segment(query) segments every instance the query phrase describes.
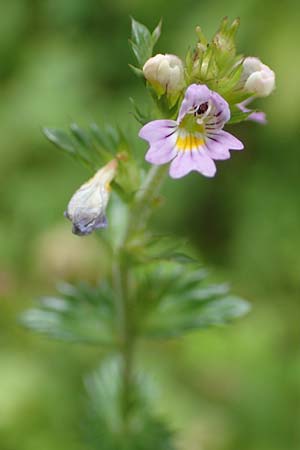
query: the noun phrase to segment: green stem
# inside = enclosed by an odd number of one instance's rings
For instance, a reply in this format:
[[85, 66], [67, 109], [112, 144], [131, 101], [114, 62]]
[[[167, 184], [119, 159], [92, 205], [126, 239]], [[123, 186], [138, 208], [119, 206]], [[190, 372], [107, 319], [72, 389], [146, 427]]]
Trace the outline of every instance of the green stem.
[[124, 434], [127, 434], [129, 411], [130, 413], [130, 395], [132, 379], [132, 363], [134, 340], [134, 331], [132, 327], [132, 322], [130, 298], [129, 294], [128, 283], [129, 274], [120, 248], [120, 253], [116, 257], [115, 263], [113, 269], [113, 275], [117, 301], [116, 306], [120, 343], [120, 349], [119, 349], [122, 359], [122, 377], [123, 381], [121, 391], [121, 407], [123, 419], [123, 430]]
[[125, 436], [128, 431], [128, 420], [130, 415], [131, 403], [131, 388], [133, 384], [133, 366], [134, 352], [136, 337], [134, 319], [132, 313], [133, 308], [132, 299], [130, 295], [129, 276], [128, 264], [126, 260], [126, 255], [125, 248], [132, 235], [145, 227], [153, 209], [153, 201], [158, 194], [167, 171], [167, 166], [152, 166], [147, 175], [144, 182], [136, 196], [131, 213], [130, 222], [122, 244], [119, 248], [115, 255], [115, 261], [113, 269], [113, 278], [117, 301], [116, 307], [118, 319], [118, 325], [120, 336], [120, 352], [122, 359], [122, 377], [123, 381], [121, 399], [121, 404], [123, 419], [123, 429]]
[[165, 177], [168, 169], [168, 165], [158, 166], [153, 165], [149, 171], [145, 180], [137, 194], [135, 200], [132, 211], [131, 218], [128, 230], [128, 238], [133, 233], [139, 230], [144, 228], [153, 210], [153, 201], [157, 196], [159, 192]]

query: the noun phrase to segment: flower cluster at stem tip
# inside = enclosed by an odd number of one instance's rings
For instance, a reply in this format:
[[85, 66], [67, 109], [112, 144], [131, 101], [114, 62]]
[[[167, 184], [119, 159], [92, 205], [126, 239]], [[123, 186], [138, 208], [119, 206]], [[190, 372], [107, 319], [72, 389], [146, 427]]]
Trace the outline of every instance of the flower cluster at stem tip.
[[[137, 107], [135, 116], [143, 125], [139, 132], [139, 137], [146, 141], [149, 146], [145, 156], [147, 162], [156, 166], [169, 164], [169, 175], [175, 180], [195, 171], [206, 177], [214, 177], [216, 173], [216, 161], [230, 159], [230, 150], [243, 150], [244, 145], [237, 137], [223, 129], [226, 125], [246, 121], [254, 121], [262, 124], [266, 123], [265, 112], [253, 110], [248, 106], [257, 98], [269, 96], [275, 88], [275, 73], [257, 57], [245, 57], [236, 53], [235, 37], [239, 26], [239, 19], [234, 20], [231, 24], [226, 17], [209, 43], [200, 27], [195, 28], [198, 40], [194, 48], [189, 50], [184, 61], [176, 55], [159, 53], [153, 56], [153, 48], [160, 34], [160, 24], [152, 33], [143, 25], [133, 20], [133, 31], [131, 44], [138, 63], [138, 67], [131, 66], [135, 73], [142, 77], [154, 103], [153, 113], [148, 117], [142, 117]], [[117, 177], [120, 167], [117, 156], [96, 173], [92, 179], [82, 185], [71, 198], [65, 215], [73, 224], [73, 233], [80, 235], [86, 235], [99, 228], [105, 228], [107, 224], [105, 213], [110, 194], [110, 182]]]
[[[183, 177], [192, 171], [196, 171], [207, 177], [213, 177], [216, 172], [215, 160], [225, 160], [230, 158], [230, 150], [242, 150], [244, 147], [241, 141], [222, 128], [239, 114], [242, 114], [243, 120], [250, 120], [266, 124], [265, 114], [260, 111], [253, 111], [247, 107], [257, 97], [266, 97], [275, 89], [275, 73], [256, 57], [244, 57], [235, 54], [234, 36], [239, 23], [235, 20], [231, 26], [225, 18], [219, 30], [209, 45], [200, 28], [197, 28], [199, 41], [195, 50], [186, 65], [175, 55], [157, 55], [147, 60], [143, 67], [143, 74], [147, 82], [155, 91], [158, 105], [163, 94], [171, 107], [174, 99], [178, 100], [178, 114], [176, 120], [168, 118], [148, 122], [140, 129], [139, 136], [148, 142], [149, 146], [145, 158], [150, 164], [159, 165], [170, 163], [169, 175], [173, 178]], [[232, 112], [236, 113], [234, 118]]]

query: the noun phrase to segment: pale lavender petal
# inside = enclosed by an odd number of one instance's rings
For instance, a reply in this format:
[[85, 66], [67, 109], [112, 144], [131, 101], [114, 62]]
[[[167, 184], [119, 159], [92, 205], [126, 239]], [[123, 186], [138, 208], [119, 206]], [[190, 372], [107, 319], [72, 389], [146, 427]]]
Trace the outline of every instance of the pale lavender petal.
[[179, 123], [187, 113], [193, 108], [200, 104], [208, 101], [210, 97], [211, 92], [206, 85], [192, 84], [187, 88], [183, 102], [182, 102], [178, 117]]
[[223, 130], [219, 130], [212, 134], [212, 136], [215, 140], [221, 144], [224, 144], [224, 146], [232, 150], [240, 150], [244, 149], [244, 145], [241, 141], [231, 134]]
[[191, 159], [191, 155], [189, 151], [185, 152], [178, 152], [177, 156], [174, 158], [170, 166], [169, 173], [169, 175], [173, 178], [180, 178], [186, 175], [192, 170], [193, 170], [193, 167]]
[[218, 93], [211, 91], [210, 100], [212, 101], [213, 105], [213, 109], [212, 114], [209, 115], [207, 122], [206, 122], [208, 127], [217, 128], [217, 129], [221, 129], [224, 125], [230, 118], [230, 109], [228, 104]]
[[267, 124], [266, 114], [263, 112], [253, 112], [248, 116], [247, 120], [253, 121], [262, 124]]
[[178, 156], [173, 160], [171, 164], [169, 173], [172, 178], [180, 178], [186, 175], [192, 171], [198, 171], [203, 175], [207, 177], [213, 177], [216, 172], [216, 168], [215, 164], [212, 159], [207, 156], [203, 150], [194, 150], [192, 151], [187, 151], [178, 153]]
[[206, 177], [214, 177], [216, 172], [216, 166], [213, 160], [206, 154], [204, 148], [199, 151], [194, 153], [194, 170], [196, 170]]
[[177, 133], [173, 133], [175, 134], [164, 140], [158, 141], [151, 145], [145, 156], [146, 161], [153, 164], [158, 165], [164, 164], [171, 161], [177, 154], [176, 143]]
[[230, 158], [230, 153], [227, 147], [209, 138], [208, 138], [206, 142], [205, 151], [208, 156], [212, 159], [217, 160], [225, 160]]
[[139, 132], [139, 137], [149, 142], [150, 144], [159, 140], [167, 137], [175, 131], [177, 126], [177, 122], [173, 120], [155, 120], [150, 122], [143, 126]]
[[[257, 111], [259, 112], [254, 111], [248, 116], [246, 120], [253, 121], [262, 124], [267, 124], [266, 113]], [[242, 112], [249, 113], [251, 112], [251, 109], [247, 108], [247, 106], [253, 99], [254, 98], [250, 98], [241, 103], [237, 105], [238, 107]]]

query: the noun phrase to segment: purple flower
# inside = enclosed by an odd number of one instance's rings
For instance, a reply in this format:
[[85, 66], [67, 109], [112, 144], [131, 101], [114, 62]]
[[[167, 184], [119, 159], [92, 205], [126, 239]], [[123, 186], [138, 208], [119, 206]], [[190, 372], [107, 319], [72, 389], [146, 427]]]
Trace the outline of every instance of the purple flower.
[[[248, 120], [253, 121], [262, 124], [267, 124], [266, 114], [264, 112], [260, 111], [254, 111], [245, 119]], [[243, 112], [248, 113], [250, 113], [252, 110], [247, 107], [247, 106], [253, 99], [253, 97], [252, 97], [237, 105], [239, 109]]]
[[216, 172], [215, 160], [224, 160], [230, 158], [229, 150], [243, 150], [243, 144], [231, 134], [223, 130], [224, 124], [230, 119], [230, 112], [228, 104], [219, 94], [211, 90], [205, 85], [192, 84], [187, 88], [179, 113], [177, 120], [156, 120], [148, 123], [139, 131], [139, 136], [148, 142], [150, 146], [144, 159], [153, 164], [159, 165], [171, 162], [169, 173], [172, 178], [180, 178], [195, 170], [208, 177], [213, 177]]

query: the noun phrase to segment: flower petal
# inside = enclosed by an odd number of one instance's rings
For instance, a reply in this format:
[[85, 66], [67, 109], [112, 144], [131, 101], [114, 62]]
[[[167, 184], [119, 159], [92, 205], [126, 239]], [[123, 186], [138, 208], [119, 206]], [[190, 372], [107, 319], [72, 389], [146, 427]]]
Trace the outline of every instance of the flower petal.
[[99, 212], [99, 214], [92, 216], [90, 210], [84, 207], [82, 208], [78, 208], [74, 216], [72, 232], [77, 235], [82, 236], [89, 235], [95, 230], [101, 228], [107, 228], [107, 220], [105, 215], [103, 211]]
[[[253, 111], [247, 118], [246, 120], [253, 121], [262, 124], [267, 124], [266, 114], [263, 112], [257, 111]], [[242, 102], [237, 105], [238, 107], [241, 111], [246, 113], [252, 111], [247, 106], [249, 103], [253, 101], [253, 98], [250, 98]]]
[[217, 93], [213, 91], [211, 91], [210, 100], [212, 101], [213, 105], [213, 113], [209, 115], [208, 119], [206, 123], [207, 123], [208, 128], [210, 127], [219, 129], [223, 128], [224, 124], [230, 119], [230, 111], [229, 106], [226, 100], [225, 100]]
[[189, 111], [195, 106], [208, 101], [210, 97], [211, 92], [207, 86], [205, 85], [192, 84], [187, 88], [184, 99], [181, 106], [178, 117], [179, 123]]
[[241, 141], [231, 134], [223, 130], [219, 130], [213, 134], [212, 135], [215, 139], [217, 141], [221, 144], [232, 150], [240, 150], [244, 149], [244, 145]]
[[169, 173], [172, 178], [180, 178], [186, 175], [192, 170], [193, 170], [193, 164], [192, 164], [190, 152], [179, 152], [177, 156], [173, 159], [172, 164], [171, 162]]
[[247, 119], [248, 120], [256, 122], [262, 124], [267, 124], [266, 114], [263, 112], [261, 112], [257, 111], [259, 112], [254, 112], [249, 115]]
[[177, 154], [176, 145], [177, 133], [174, 133], [173, 135], [165, 139], [163, 139], [151, 145], [148, 151], [145, 156], [146, 161], [153, 164], [159, 165], [164, 164], [171, 161]]
[[211, 139], [207, 139], [205, 149], [206, 154], [212, 159], [217, 160], [225, 160], [230, 158], [230, 153], [227, 147]]
[[199, 172], [203, 175], [207, 177], [214, 177], [216, 173], [216, 166], [213, 160], [206, 154], [204, 149], [200, 149], [202, 150], [195, 152], [194, 157], [194, 170], [195, 170]]
[[139, 132], [139, 137], [149, 142], [150, 146], [154, 142], [158, 141], [167, 137], [171, 135], [175, 131], [177, 126], [177, 122], [173, 120], [155, 120], [150, 122], [143, 126]]
[[207, 177], [213, 177], [216, 172], [216, 168], [215, 164], [212, 159], [207, 156], [203, 150], [194, 150], [190, 151], [180, 152], [177, 157], [173, 160], [171, 164], [169, 173], [172, 178], [180, 178], [186, 175], [190, 172], [194, 170], [199, 172], [203, 175]]

